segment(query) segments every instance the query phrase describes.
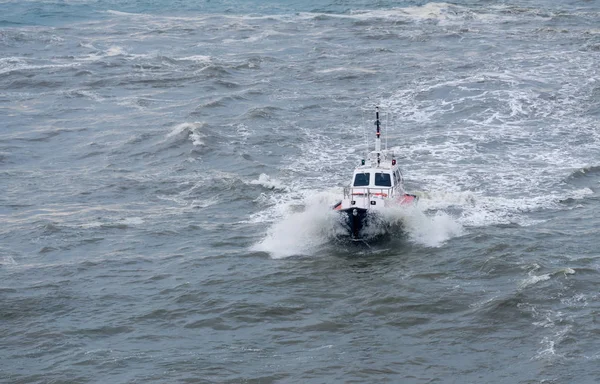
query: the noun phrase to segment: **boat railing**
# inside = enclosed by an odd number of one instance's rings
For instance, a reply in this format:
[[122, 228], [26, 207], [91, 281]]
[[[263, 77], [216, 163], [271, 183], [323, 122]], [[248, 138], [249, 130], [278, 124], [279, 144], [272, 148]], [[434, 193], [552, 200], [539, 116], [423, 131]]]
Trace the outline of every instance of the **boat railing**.
[[343, 192], [345, 198], [356, 200], [358, 198], [364, 198], [369, 200], [373, 197], [380, 198], [393, 197], [394, 191], [392, 187], [377, 188], [369, 187], [353, 187], [345, 186]]

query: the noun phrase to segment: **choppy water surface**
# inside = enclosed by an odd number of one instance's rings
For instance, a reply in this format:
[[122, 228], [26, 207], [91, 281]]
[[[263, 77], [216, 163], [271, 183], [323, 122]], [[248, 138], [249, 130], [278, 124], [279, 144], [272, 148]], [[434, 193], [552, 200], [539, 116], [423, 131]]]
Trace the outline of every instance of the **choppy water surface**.
[[[600, 380], [598, 326], [600, 276], [599, 229], [600, 6], [595, 2], [534, 1], [433, 3], [409, 2], [220, 2], [163, 4], [159, 2], [0, 2], [0, 60], [0, 381], [9, 383], [210, 382], [594, 383]], [[371, 129], [373, 107], [378, 104], [389, 118], [388, 142], [401, 156], [408, 189], [421, 196], [418, 208], [393, 213], [390, 219], [404, 223], [405, 231], [378, 243], [355, 245], [335, 242], [330, 207], [364, 152], [364, 127]]]

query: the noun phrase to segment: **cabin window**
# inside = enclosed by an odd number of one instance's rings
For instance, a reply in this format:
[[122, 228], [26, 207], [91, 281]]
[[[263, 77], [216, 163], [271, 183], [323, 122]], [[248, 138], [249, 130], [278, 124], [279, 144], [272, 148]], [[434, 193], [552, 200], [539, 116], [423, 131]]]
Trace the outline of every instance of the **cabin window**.
[[375, 173], [375, 185], [377, 186], [390, 187], [392, 186], [391, 181], [391, 175], [387, 173]]
[[370, 173], [360, 173], [355, 175], [355, 177], [353, 186], [357, 187], [360, 186], [367, 186], [369, 185]]

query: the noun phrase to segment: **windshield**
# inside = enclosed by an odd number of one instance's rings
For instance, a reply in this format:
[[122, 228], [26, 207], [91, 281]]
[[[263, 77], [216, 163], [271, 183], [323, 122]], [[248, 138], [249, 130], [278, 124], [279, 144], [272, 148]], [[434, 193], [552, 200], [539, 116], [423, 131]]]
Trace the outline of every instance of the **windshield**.
[[369, 185], [370, 173], [360, 173], [355, 175], [355, 178], [353, 186], [357, 187], [358, 186], [367, 186]]
[[386, 173], [376, 173], [375, 176], [375, 185], [378, 186], [391, 187], [391, 178], [390, 174]]

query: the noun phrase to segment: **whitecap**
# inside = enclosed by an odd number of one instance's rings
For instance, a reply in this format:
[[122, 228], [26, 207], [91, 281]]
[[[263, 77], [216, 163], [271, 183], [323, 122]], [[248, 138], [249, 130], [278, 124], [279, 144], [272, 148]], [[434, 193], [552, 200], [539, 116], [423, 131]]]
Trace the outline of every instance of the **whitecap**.
[[213, 197], [201, 200], [192, 200], [191, 205], [192, 208], [196, 208], [200, 209], [209, 207], [219, 203], [220, 200], [215, 196], [213, 196]]
[[194, 56], [190, 56], [178, 58], [175, 60], [184, 61], [193, 61], [201, 63], [211, 63], [213, 59], [209, 56], [199, 55], [192, 55]]
[[127, 225], [139, 225], [144, 223], [144, 221], [142, 218], [138, 217], [130, 217], [132, 218], [127, 218], [120, 220], [120, 223]]
[[376, 74], [377, 72], [376, 70], [368, 69], [369, 68], [351, 67], [334, 67], [336, 68], [331, 68], [315, 71], [318, 73], [322, 73], [326, 74], [328, 73], [343, 72], [355, 72], [371, 74]]
[[0, 266], [3, 265], [15, 265], [17, 264], [13, 257], [9, 256], [3, 256], [0, 260]]
[[567, 268], [562, 269], [556, 272], [558, 273], [562, 273], [566, 276], [567, 275], [574, 274], [576, 273], [574, 269], [570, 268], [567, 267]]
[[17, 71], [32, 71], [44, 69], [52, 69], [73, 68], [81, 66], [79, 63], [53, 64], [49, 64], [33, 65], [29, 63], [23, 59], [19, 58], [7, 58], [3, 60], [0, 58], [0, 75], [2, 75]]
[[119, 11], [113, 10], [107, 10], [106, 13], [117, 16], [139, 16], [143, 14], [141, 14], [126, 12]]
[[268, 175], [261, 173], [257, 180], [253, 180], [248, 183], [255, 185], [259, 185], [265, 188], [273, 190], [287, 190], [288, 188], [283, 182]]
[[127, 54], [123, 47], [117, 46], [110, 46], [106, 51], [106, 56], [114, 56], [123, 55]]
[[549, 280], [551, 278], [550, 274], [543, 274], [541, 275], [530, 275], [530, 276], [519, 283], [519, 288], [525, 288], [532, 285], [539, 283], [537, 282], [545, 281]]
[[567, 267], [559, 269], [553, 272], [540, 275], [534, 275], [532, 272], [541, 268], [539, 265], [535, 264], [533, 270], [529, 272], [529, 277], [525, 279], [519, 283], [519, 288], [525, 288], [529, 286], [537, 284], [538, 282], [550, 280], [552, 276], [561, 275], [561, 274], [566, 277], [568, 275], [574, 274], [576, 273], [574, 269]]
[[187, 134], [189, 138], [194, 146], [202, 146], [205, 144], [203, 140], [204, 136], [200, 130], [207, 124], [200, 122], [186, 123], [188, 122], [176, 125], [172, 128], [171, 132], [167, 134], [167, 138], [169, 138], [183, 134]]

